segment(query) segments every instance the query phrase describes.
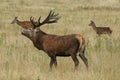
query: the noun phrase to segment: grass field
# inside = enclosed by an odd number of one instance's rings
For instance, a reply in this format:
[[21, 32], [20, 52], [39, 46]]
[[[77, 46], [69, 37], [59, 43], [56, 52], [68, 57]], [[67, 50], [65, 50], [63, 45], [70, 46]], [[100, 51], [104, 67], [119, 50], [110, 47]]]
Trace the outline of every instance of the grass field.
[[[65, 0], [18, 0], [0, 0], [0, 80], [120, 80], [119, 75], [120, 77], [120, 0]], [[80, 63], [79, 66], [78, 71], [74, 71], [74, 64], [71, 58], [72, 57], [64, 58], [57, 58], [58, 64], [58, 69], [53, 69], [50, 73], [49, 68], [49, 62], [50, 60], [48, 56], [42, 51], [37, 50], [33, 45], [31, 41], [25, 37], [21, 35], [20, 30], [20, 26], [19, 26], [15, 24], [10, 24], [12, 20], [13, 20], [15, 16], [18, 16], [18, 19], [22, 21], [27, 20], [29, 20], [30, 16], [34, 16], [36, 20], [41, 14], [43, 20], [51, 9], [55, 9], [56, 13], [58, 13], [62, 16], [58, 23], [56, 24], [45, 25], [41, 27], [42, 30], [46, 32], [51, 34], [62, 35], [73, 34], [75, 33], [83, 35], [86, 39], [87, 47], [85, 52], [89, 62], [89, 67], [88, 71], [80, 58], [79, 59]], [[95, 21], [96, 25], [101, 26], [110, 26], [113, 31], [112, 35], [111, 36], [105, 35], [98, 37], [93, 29], [89, 26], [90, 20], [91, 20]]]

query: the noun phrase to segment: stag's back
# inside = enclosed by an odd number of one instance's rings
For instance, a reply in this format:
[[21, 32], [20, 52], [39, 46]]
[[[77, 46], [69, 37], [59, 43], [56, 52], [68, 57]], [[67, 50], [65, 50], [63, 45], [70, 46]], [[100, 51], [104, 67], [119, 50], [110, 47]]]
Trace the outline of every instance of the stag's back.
[[76, 50], [79, 45], [79, 41], [72, 35], [61, 36], [51, 35], [45, 35], [47, 36], [43, 36], [42, 40], [43, 38], [43, 48], [47, 51], [56, 51], [57, 52], [62, 51], [63, 52], [69, 50], [70, 48], [73, 49], [71, 48], [76, 48]]

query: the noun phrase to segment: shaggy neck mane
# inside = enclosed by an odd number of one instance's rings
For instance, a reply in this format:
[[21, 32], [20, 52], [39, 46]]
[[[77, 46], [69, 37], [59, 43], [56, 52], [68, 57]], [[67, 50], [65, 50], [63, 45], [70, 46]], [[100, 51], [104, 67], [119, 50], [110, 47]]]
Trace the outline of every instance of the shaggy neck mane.
[[[44, 48], [42, 46], [43, 38], [42, 37], [48, 34], [44, 32], [39, 29], [37, 31], [36, 30], [34, 34], [33, 32], [33, 37], [32, 35], [31, 39], [35, 47], [40, 50]], [[39, 44], [38, 45], [38, 43], [39, 43]]]

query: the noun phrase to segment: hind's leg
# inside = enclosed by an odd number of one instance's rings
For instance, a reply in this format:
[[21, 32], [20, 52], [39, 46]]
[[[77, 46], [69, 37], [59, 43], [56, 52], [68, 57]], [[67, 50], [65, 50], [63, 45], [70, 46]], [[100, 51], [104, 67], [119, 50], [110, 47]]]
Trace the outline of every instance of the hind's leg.
[[109, 32], [108, 35], [111, 36], [111, 32]]

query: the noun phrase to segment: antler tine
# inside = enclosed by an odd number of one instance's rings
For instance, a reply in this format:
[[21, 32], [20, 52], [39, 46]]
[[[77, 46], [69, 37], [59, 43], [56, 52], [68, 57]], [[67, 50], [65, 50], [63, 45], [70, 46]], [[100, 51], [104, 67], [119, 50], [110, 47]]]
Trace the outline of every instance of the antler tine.
[[51, 9], [48, 15], [44, 21], [42, 22], [45, 23], [49, 20], [49, 19], [52, 13], [52, 11]]
[[40, 21], [41, 17], [41, 15], [38, 20], [37, 28], [38, 27], [41, 25]]
[[58, 13], [53, 16], [55, 17], [59, 15], [60, 14]]
[[39, 18], [37, 23], [34, 22], [34, 19], [31, 15], [30, 20], [32, 24], [34, 29], [35, 28], [38, 27], [44, 24], [55, 23], [57, 22], [60, 17], [61, 16], [57, 16], [60, 14], [56, 13], [58, 14], [55, 14], [55, 11], [50, 10], [49, 14], [48, 15], [43, 22], [40, 22], [41, 16]]
[[50, 10], [49, 15], [50, 16], [53, 12], [54, 11]]
[[57, 21], [60, 17], [58, 15], [60, 14], [55, 14], [55, 11], [50, 10], [50, 11], [47, 17], [46, 18], [41, 24], [43, 24], [48, 23], [46, 24], [52, 23], [56, 23]]
[[38, 26], [34, 23], [34, 19], [31, 15], [30, 20], [33, 26], [33, 28], [36, 28]]
[[55, 11], [54, 10], [51, 14], [51, 16], [54, 16]]
[[31, 15], [30, 20], [31, 21], [33, 17]]
[[57, 19], [57, 20], [61, 18], [61, 16], [57, 16], [60, 14], [56, 13], [58, 14], [54, 14], [51, 18], [52, 19]]
[[33, 21], [34, 19], [32, 15], [30, 18], [30, 20], [33, 24], [35, 22]]
[[[50, 19], [54, 19], [58, 20], [60, 17], [59, 15], [58, 17], [59, 13], [55, 14], [55, 12], [54, 10], [51, 14], [51, 15]], [[51, 11], [52, 11], [52, 10], [51, 9]]]
[[58, 13], [56, 14], [54, 13], [56, 12], [51, 10], [50, 19], [56, 19], [59, 14]]
[[41, 16], [40, 16], [38, 20], [38, 22], [40, 22]]

